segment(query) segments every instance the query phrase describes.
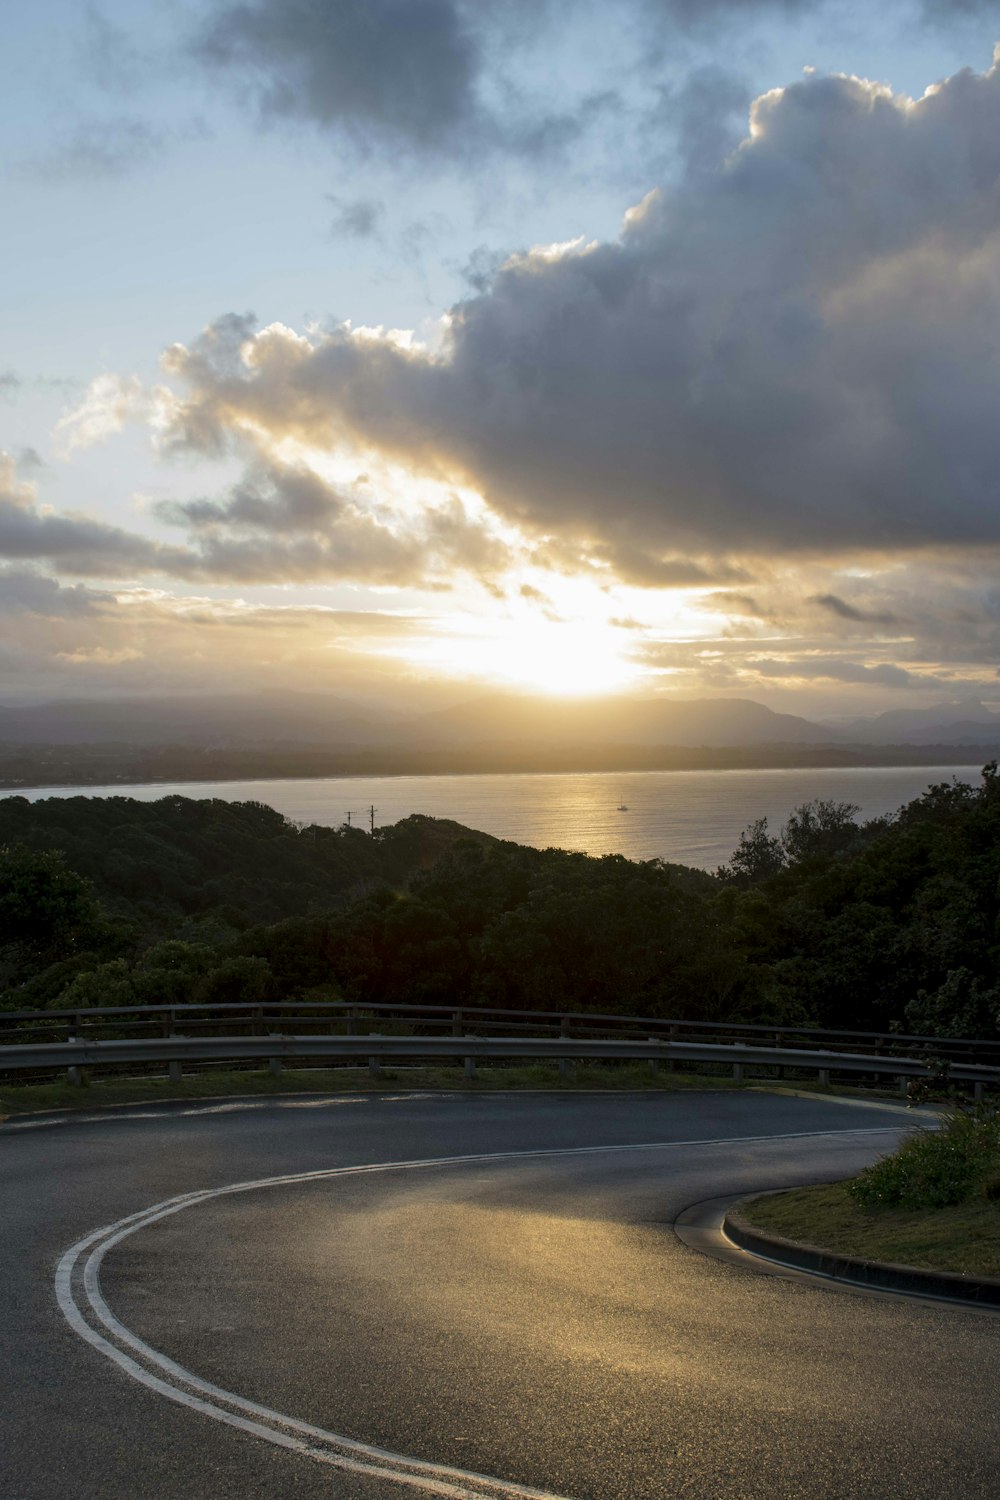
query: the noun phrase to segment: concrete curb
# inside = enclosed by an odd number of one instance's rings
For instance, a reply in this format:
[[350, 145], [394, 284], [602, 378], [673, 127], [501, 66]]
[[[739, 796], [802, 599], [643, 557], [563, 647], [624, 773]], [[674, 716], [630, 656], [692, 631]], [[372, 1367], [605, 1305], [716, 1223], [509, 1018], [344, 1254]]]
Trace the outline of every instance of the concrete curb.
[[745, 1200], [727, 1210], [722, 1222], [723, 1235], [740, 1249], [769, 1261], [831, 1280], [867, 1288], [946, 1300], [982, 1307], [1000, 1307], [1000, 1278], [976, 1277], [954, 1272], [923, 1270], [903, 1265], [859, 1259], [773, 1235], [752, 1225], [740, 1211]]

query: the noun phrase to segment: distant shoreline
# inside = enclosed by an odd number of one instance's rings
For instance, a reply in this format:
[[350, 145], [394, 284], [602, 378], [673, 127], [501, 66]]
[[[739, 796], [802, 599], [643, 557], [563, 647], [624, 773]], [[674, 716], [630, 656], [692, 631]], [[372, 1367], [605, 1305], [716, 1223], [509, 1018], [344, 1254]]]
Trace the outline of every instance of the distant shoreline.
[[13, 794], [27, 790], [98, 786], [135, 786], [252, 781], [399, 778], [418, 776], [623, 774], [656, 771], [708, 771], [954, 768], [980, 767], [995, 753], [987, 748], [945, 745], [872, 747], [810, 746], [714, 747], [588, 747], [576, 750], [514, 747], [452, 751], [267, 752], [234, 750], [190, 750], [179, 746], [151, 750], [98, 746], [0, 747], [0, 793]]

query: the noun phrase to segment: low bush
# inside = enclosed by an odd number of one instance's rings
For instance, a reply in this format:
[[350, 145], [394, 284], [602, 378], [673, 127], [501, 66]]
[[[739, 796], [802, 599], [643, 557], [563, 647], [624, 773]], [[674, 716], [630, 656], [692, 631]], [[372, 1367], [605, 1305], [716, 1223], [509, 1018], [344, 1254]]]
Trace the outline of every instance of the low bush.
[[848, 1191], [855, 1202], [862, 1208], [939, 1208], [960, 1203], [986, 1190], [988, 1182], [995, 1180], [1000, 1169], [1000, 1106], [982, 1103], [971, 1110], [957, 1110], [949, 1114], [939, 1131], [918, 1134], [908, 1139], [895, 1153], [873, 1164], [848, 1185]]

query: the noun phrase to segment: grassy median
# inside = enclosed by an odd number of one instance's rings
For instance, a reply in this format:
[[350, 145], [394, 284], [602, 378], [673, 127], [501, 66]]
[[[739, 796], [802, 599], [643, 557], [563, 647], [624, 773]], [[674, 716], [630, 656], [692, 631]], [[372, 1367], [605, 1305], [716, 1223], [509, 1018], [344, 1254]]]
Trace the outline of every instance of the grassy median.
[[802, 1189], [756, 1199], [742, 1206], [743, 1215], [756, 1227], [781, 1237], [851, 1257], [980, 1276], [1000, 1277], [1000, 1106], [995, 1102], [949, 1111], [939, 1131], [914, 1134], [896, 1150], [848, 1182]]
[[953, 1271], [976, 1276], [1000, 1276], [1000, 1201], [984, 1198], [959, 1205], [929, 1210], [923, 1209], [863, 1210], [853, 1202], [844, 1183], [801, 1189], [741, 1204], [742, 1215], [757, 1227], [781, 1237], [849, 1256], [927, 1269]]

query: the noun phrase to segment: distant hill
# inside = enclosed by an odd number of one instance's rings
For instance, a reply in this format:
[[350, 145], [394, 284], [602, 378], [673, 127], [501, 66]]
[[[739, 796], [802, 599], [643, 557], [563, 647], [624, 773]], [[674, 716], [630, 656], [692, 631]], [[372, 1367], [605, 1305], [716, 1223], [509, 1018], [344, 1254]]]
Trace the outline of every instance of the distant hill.
[[526, 742], [549, 745], [717, 746], [721, 747], [829, 743], [834, 737], [829, 729], [794, 715], [777, 713], [749, 699], [707, 699], [689, 700], [608, 698], [580, 700], [529, 699], [513, 694], [493, 694], [417, 719], [418, 738], [436, 745], [510, 744]]
[[119, 744], [140, 746], [177, 745], [216, 748], [262, 748], [288, 745], [349, 746], [391, 743], [398, 735], [401, 716], [389, 710], [376, 710], [348, 699], [296, 693], [207, 697], [191, 695], [166, 698], [103, 700], [70, 700], [23, 707], [0, 707], [0, 743], [50, 745]]
[[943, 703], [916, 710], [897, 709], [869, 718], [860, 718], [838, 727], [837, 738], [851, 743], [916, 745], [929, 743], [1000, 748], [1000, 714], [988, 710], [977, 698]]

